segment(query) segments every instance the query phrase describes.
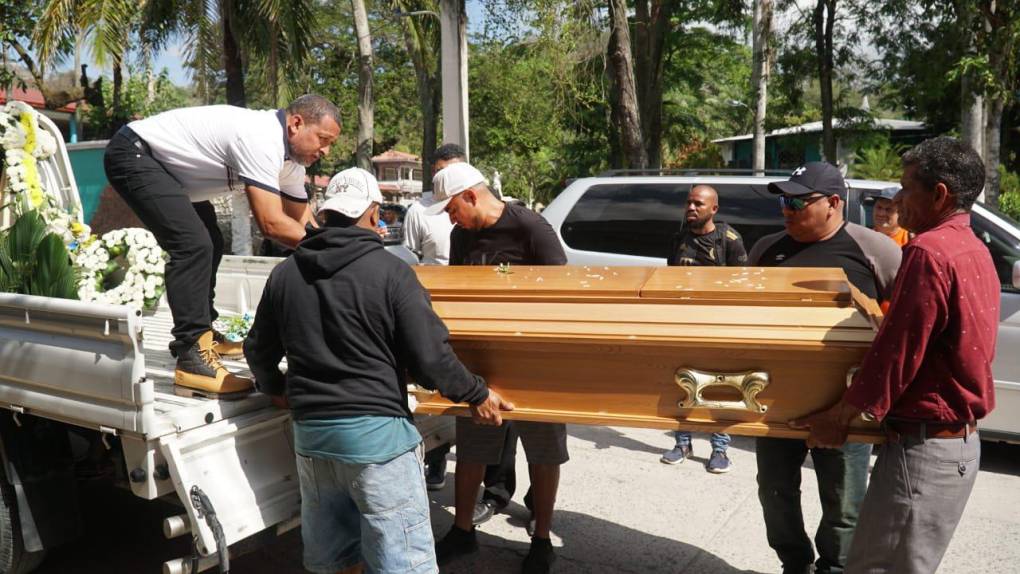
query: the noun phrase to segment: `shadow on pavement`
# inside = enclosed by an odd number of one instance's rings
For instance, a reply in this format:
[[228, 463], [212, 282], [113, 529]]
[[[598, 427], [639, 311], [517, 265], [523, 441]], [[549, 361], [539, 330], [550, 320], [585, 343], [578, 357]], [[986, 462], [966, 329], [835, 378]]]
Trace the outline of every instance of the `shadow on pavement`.
[[[572, 425], [568, 425], [568, 432], [569, 436], [592, 443], [596, 449], [604, 449], [615, 447], [637, 452], [644, 452], [660, 456], [675, 445], [673, 431], [662, 431], [663, 440], [660, 445], [652, 445], [640, 440], [632, 438], [612, 427]], [[730, 448], [753, 454], [755, 450], [755, 441], [754, 437], [738, 436], [732, 436]], [[703, 439], [707, 441], [711, 433], [703, 432], [693, 432], [694, 439]], [[703, 459], [707, 460], [707, 452]], [[700, 444], [695, 448], [701, 448]]]
[[[599, 573], [614, 574], [632, 574], [654, 572], [667, 572], [674, 574], [762, 574], [733, 567], [724, 560], [694, 545], [640, 531], [589, 515], [571, 511], [557, 510], [552, 537], [562, 539], [562, 547], [556, 547], [557, 560], [551, 570], [557, 574]], [[460, 558], [440, 569], [442, 574], [517, 574], [530, 544], [519, 540], [510, 540], [488, 533], [483, 525], [478, 528], [479, 553]], [[508, 524], [524, 529], [529, 512], [523, 505], [513, 502], [502, 512], [510, 515], [507, 519]], [[434, 501], [431, 509], [434, 527], [437, 522], [447, 525], [452, 521], [448, 511]], [[444, 535], [448, 526], [434, 532], [437, 539]]]
[[660, 455], [672, 446], [671, 440], [665, 441], [662, 446], [650, 445], [642, 441], [631, 438], [612, 427], [568, 425], [568, 432], [569, 436], [592, 443], [596, 449], [606, 449], [615, 447], [633, 451]]
[[981, 446], [982, 448], [980, 465], [980, 469], [984, 471], [1015, 476], [1020, 476], [1020, 445], [999, 442], [983, 441]]

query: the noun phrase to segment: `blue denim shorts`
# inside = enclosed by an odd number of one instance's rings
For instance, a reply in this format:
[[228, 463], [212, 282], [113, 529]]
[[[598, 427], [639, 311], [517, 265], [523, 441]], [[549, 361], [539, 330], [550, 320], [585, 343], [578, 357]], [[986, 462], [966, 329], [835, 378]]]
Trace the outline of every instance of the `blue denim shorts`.
[[420, 446], [387, 462], [378, 464], [350, 464], [331, 459], [296, 455], [302, 499], [302, 537], [304, 548], [304, 567], [313, 573], [331, 574], [363, 562], [367, 573], [380, 574], [430, 574], [438, 572], [424, 478]]

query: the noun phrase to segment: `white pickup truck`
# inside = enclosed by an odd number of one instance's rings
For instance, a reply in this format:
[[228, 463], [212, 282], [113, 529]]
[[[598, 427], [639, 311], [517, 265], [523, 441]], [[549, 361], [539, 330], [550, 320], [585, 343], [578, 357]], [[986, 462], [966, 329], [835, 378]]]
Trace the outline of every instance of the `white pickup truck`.
[[[75, 488], [83, 475], [129, 489], [140, 498], [171, 500], [180, 506], [181, 513], [163, 521], [166, 537], [192, 536], [195, 554], [164, 562], [163, 574], [181, 574], [204, 570], [229, 562], [229, 546], [265, 531], [280, 533], [299, 524], [300, 500], [289, 413], [271, 406], [268, 396], [257, 393], [236, 402], [178, 397], [171, 388], [175, 362], [167, 348], [172, 320], [165, 305], [148, 315], [128, 307], [0, 292], [0, 569], [0, 574], [26, 573], [38, 566], [47, 550], [77, 535], [81, 527]], [[216, 307], [227, 314], [254, 311], [275, 258], [225, 256], [218, 272]], [[60, 142], [58, 153], [38, 166], [46, 190], [67, 206], [81, 207], [62, 136], [50, 121], [41, 116], [38, 123]], [[416, 420], [427, 450], [453, 439], [453, 421], [448, 417], [422, 417]], [[244, 363], [226, 362], [233, 371], [245, 371]]]

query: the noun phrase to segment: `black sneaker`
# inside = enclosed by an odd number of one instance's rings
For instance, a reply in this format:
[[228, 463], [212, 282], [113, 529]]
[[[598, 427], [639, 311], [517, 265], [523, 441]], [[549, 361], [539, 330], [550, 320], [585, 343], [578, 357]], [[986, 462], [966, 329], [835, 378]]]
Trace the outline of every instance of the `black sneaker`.
[[442, 566], [450, 562], [459, 557], [477, 552], [479, 549], [475, 530], [465, 531], [454, 525], [442, 539], [437, 542], [435, 548], [438, 565]]
[[442, 490], [445, 486], [446, 482], [446, 459], [427, 465], [425, 477], [427, 490], [432, 491]]
[[530, 549], [522, 564], [522, 574], [547, 574], [556, 558], [550, 539], [532, 538]]
[[475, 505], [473, 513], [472, 522], [475, 526], [482, 524], [490, 520], [495, 513], [501, 508], [495, 500], [489, 499], [484, 499]]

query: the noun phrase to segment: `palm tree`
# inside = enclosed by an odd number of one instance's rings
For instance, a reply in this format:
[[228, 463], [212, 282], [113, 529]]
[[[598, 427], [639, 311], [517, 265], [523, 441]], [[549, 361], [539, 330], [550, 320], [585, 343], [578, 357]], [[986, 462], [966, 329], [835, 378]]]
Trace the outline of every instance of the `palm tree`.
[[440, 34], [438, 18], [429, 16], [428, 11], [436, 15], [439, 9], [436, 0], [391, 0], [393, 8], [399, 13], [404, 13], [402, 20], [406, 48], [414, 65], [419, 103], [423, 122], [422, 157], [423, 185], [426, 190], [431, 188], [432, 154], [437, 146], [438, 128], [438, 120], [440, 113], [441, 93], [439, 56], [440, 52]]
[[121, 101], [123, 81], [122, 69], [132, 32], [136, 29], [144, 0], [48, 0], [33, 35], [33, 40], [38, 49], [40, 60], [44, 62], [53, 60], [60, 56], [58, 48], [74, 41], [80, 34], [90, 43], [94, 59], [101, 65], [109, 61], [113, 69], [113, 101], [111, 110], [115, 125], [122, 120]]
[[308, 56], [314, 15], [311, 8], [312, 0], [147, 0], [142, 28], [149, 39], [157, 46], [165, 45], [172, 37], [184, 38], [188, 62], [208, 103], [212, 80], [221, 61], [226, 78], [227, 103], [243, 106], [247, 103], [245, 81], [251, 70], [264, 69], [267, 88], [274, 105], [278, 105], [287, 90], [281, 85], [279, 72], [281, 68], [289, 79], [295, 79]]

